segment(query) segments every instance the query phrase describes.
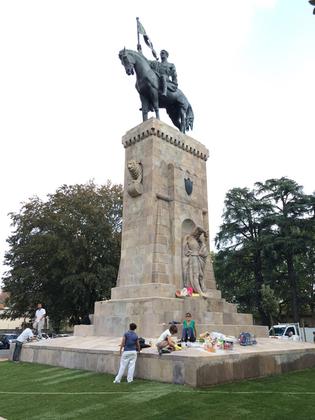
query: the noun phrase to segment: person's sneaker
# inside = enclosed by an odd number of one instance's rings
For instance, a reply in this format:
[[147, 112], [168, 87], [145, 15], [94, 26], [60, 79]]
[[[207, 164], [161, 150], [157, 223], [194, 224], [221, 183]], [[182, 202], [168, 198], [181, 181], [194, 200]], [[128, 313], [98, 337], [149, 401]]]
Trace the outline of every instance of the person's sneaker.
[[113, 383], [117, 383], [116, 384], [121, 382], [119, 381], [114, 380]]

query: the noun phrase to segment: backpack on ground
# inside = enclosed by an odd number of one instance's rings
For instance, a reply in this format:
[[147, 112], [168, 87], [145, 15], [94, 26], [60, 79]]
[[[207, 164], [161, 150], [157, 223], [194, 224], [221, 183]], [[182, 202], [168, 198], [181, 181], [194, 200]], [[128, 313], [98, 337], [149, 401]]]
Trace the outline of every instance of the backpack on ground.
[[239, 341], [240, 345], [245, 346], [247, 346], [257, 344], [257, 340], [256, 342], [254, 335], [253, 337], [249, 332], [242, 332], [239, 337]]
[[151, 345], [150, 344], [146, 344], [145, 341], [146, 340], [142, 337], [139, 337], [138, 341], [139, 340], [140, 349], [151, 347]]

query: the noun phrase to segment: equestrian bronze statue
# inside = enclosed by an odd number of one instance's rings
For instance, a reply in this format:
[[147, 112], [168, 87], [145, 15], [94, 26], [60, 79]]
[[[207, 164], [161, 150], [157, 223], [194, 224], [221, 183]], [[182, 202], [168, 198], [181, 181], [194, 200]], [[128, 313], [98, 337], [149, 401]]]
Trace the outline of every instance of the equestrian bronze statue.
[[145, 32], [144, 29], [137, 19], [138, 23], [138, 51], [124, 49], [119, 52], [119, 57], [128, 75], [136, 74], [136, 88], [140, 96], [143, 121], [148, 120], [148, 112], [155, 112], [156, 119], [160, 119], [159, 114], [159, 108], [165, 108], [167, 113], [175, 126], [183, 133], [193, 128], [194, 115], [191, 106], [183, 92], [178, 88], [177, 75], [175, 65], [168, 62], [168, 51], [162, 50], [160, 54], [161, 61], [155, 60], [149, 60], [143, 55], [139, 40], [139, 33], [143, 34], [146, 43], [151, 49], [155, 57], [157, 57], [152, 44]]

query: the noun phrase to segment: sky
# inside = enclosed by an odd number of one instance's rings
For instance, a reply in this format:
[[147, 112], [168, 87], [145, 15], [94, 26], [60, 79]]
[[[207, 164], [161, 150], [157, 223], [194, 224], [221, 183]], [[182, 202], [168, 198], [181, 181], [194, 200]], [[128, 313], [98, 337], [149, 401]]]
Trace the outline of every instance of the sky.
[[[118, 58], [118, 53], [122, 48], [137, 49], [136, 19], [138, 15], [156, 50], [168, 49], [170, 61], [176, 65], [179, 85], [191, 103], [195, 115], [194, 130], [189, 134], [205, 145], [211, 152], [207, 164], [209, 215], [211, 247], [214, 251], [214, 238], [219, 229], [226, 192], [233, 187], [252, 187], [255, 182], [286, 176], [303, 185], [306, 193], [314, 192], [314, 140], [315, 56], [314, 51], [315, 17], [307, 0], [213, 0], [194, 2], [183, 0], [152, 2], [145, 1], [55, 0], [0, 1], [0, 127], [1, 153], [0, 178], [2, 199], [0, 209], [0, 275], [8, 268], [1, 266], [7, 246], [6, 241], [11, 231], [9, 212], [18, 212], [23, 202], [36, 195], [43, 199], [63, 184], [85, 183], [92, 179], [100, 185], [109, 179], [114, 183], [123, 183], [124, 153], [121, 138], [128, 130], [141, 123], [140, 101], [134, 86], [134, 76], [127, 76]], [[142, 40], [143, 53], [151, 60], [151, 53]], [[165, 123], [172, 124], [163, 109], [161, 118]]]

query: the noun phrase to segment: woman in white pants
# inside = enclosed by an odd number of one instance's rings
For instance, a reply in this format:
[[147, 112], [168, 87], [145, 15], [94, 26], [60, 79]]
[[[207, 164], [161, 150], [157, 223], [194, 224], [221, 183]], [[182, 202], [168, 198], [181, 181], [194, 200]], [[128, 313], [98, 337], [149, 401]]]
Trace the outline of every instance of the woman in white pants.
[[123, 337], [120, 346], [120, 354], [121, 356], [119, 372], [115, 378], [114, 383], [120, 383], [126, 369], [128, 367], [127, 380], [128, 383], [132, 382], [134, 374], [137, 357], [137, 352], [140, 352], [140, 346], [137, 334], [136, 335], [135, 331], [137, 327], [136, 324], [132, 323], [129, 326], [129, 331], [126, 332]]

